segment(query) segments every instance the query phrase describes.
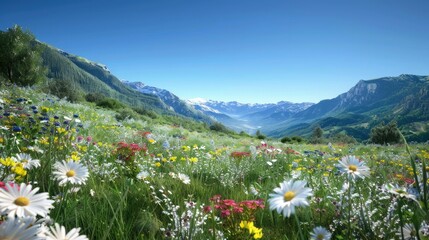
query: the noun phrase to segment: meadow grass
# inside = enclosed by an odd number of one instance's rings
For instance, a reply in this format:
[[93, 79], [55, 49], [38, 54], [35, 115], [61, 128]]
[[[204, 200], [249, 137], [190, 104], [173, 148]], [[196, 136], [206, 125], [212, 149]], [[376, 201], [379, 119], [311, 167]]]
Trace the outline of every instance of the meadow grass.
[[[8, 191], [8, 182], [25, 183], [40, 188], [38, 192], [46, 192], [54, 203], [47, 216], [35, 216], [41, 226], [58, 223], [67, 229], [80, 228], [80, 233], [92, 239], [308, 239], [312, 237], [322, 239], [398, 239], [426, 239], [428, 234], [427, 172], [428, 146], [423, 144], [386, 146], [366, 145], [287, 145], [275, 140], [262, 141], [254, 138], [231, 136], [210, 131], [199, 132], [181, 128], [175, 125], [161, 125], [148, 121], [129, 119], [118, 122], [115, 118], [115, 112], [87, 105], [75, 104], [25, 88], [5, 87], [0, 92], [1, 113], [0, 126], [0, 179], [4, 193]], [[286, 216], [274, 210], [268, 201], [279, 186], [286, 181], [304, 181], [312, 193], [304, 199], [308, 204], [297, 204], [293, 214]], [[80, 184], [67, 183], [61, 185], [56, 176], [57, 164], [62, 161], [76, 162], [89, 171]], [[21, 153], [26, 153], [34, 160], [39, 160], [40, 166], [28, 167], [27, 161], [15, 157]], [[338, 162], [352, 156], [359, 160], [342, 169]], [[2, 220], [8, 220], [7, 208], [1, 208]], [[316, 227], [323, 227], [327, 232], [317, 235]], [[284, 202], [288, 202], [285, 192]]]

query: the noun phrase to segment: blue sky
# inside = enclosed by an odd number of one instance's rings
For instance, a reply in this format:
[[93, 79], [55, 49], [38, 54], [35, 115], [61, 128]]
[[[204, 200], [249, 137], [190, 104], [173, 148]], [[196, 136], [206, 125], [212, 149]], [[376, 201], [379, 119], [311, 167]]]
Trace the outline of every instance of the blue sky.
[[163, 0], [121, 1], [117, 0], [33, 1], [15, 0], [0, 3], [0, 29], [3, 30], [17, 24], [30, 31], [40, 40], [63, 50], [106, 65], [120, 79], [143, 82], [148, 85], [166, 89], [183, 99], [199, 97], [216, 100], [252, 103], [268, 103], [281, 101], [312, 102], [333, 98], [351, 88], [361, 79], [365, 80], [388, 76], [396, 76], [404, 73], [422, 75], [429, 75], [429, 21], [427, 17], [429, 10], [429, 1], [425, 0], [313, 0], [278, 1], [270, 0]]

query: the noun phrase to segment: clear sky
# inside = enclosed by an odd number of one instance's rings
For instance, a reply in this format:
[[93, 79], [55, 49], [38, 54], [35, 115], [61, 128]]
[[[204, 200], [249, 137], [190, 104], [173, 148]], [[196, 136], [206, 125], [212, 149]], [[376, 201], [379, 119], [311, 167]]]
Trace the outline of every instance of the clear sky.
[[143, 82], [148, 85], [166, 89], [183, 99], [199, 97], [216, 100], [250, 103], [266, 103], [282, 101], [303, 102], [314, 102], [335, 97], [351, 88], [361, 79], [365, 80], [388, 76], [395, 76], [405, 73], [429, 76], [429, 0], [225, 0], [143, 0], [139, 1], [99, 0], [66, 0], [44, 1], [13, 0], [0, 2], [0, 29], [4, 30], [17, 24], [30, 31], [40, 40], [68, 52], [108, 66], [113, 74], [123, 80]]

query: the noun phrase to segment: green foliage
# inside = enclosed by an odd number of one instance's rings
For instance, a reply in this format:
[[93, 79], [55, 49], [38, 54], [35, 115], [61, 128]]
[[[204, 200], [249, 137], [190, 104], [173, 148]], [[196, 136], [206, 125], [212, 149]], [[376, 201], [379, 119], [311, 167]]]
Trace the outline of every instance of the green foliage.
[[[329, 229], [333, 239], [398, 239], [398, 231], [404, 224], [426, 228], [429, 215], [426, 166], [429, 156], [426, 145], [397, 146], [349, 145], [340, 144], [322, 145], [299, 144], [287, 147], [274, 140], [261, 142], [253, 137], [237, 136], [208, 130], [207, 126], [181, 117], [166, 115], [148, 123], [138, 120], [124, 122], [123, 126], [119, 126], [114, 112], [89, 105], [74, 104], [61, 100], [53, 100], [28, 88], [4, 86], [0, 92], [1, 105], [6, 115], [0, 119], [0, 162], [1, 182], [10, 177], [16, 183], [30, 184], [56, 201], [49, 213], [50, 219], [68, 229], [77, 228], [90, 239], [171, 239], [202, 239], [223, 239], [227, 236], [234, 235], [231, 239], [256, 239], [250, 233], [251, 227], [242, 228], [242, 219], [263, 231], [263, 239], [309, 239], [314, 227], [321, 226]], [[288, 217], [271, 210], [270, 195], [284, 180], [296, 178], [297, 174], [312, 191], [314, 196], [307, 198], [309, 204], [296, 206], [293, 216]], [[89, 177], [80, 185], [73, 184], [61, 185], [55, 177], [56, 162], [64, 160], [78, 163], [89, 170]], [[33, 159], [38, 159], [40, 165], [22, 171], [26, 159], [17, 159], [17, 153], [27, 152]], [[358, 161], [346, 167], [339, 167], [339, 159], [356, 157]], [[416, 181], [412, 187], [418, 189], [419, 195], [407, 191], [407, 182]], [[52, 121], [33, 121], [40, 118], [54, 119]], [[250, 204], [256, 200], [260, 207]], [[168, 124], [160, 124], [156, 121], [163, 121]], [[298, 140], [297, 135], [289, 140]], [[140, 123], [132, 126], [128, 122]], [[192, 127], [185, 130], [182, 126]], [[121, 150], [118, 146], [128, 147]], [[201, 128], [201, 132], [192, 130]]]
[[386, 144], [390, 144], [401, 143], [402, 139], [400, 131], [397, 126], [397, 124], [395, 121], [391, 121], [389, 124], [385, 125], [384, 122], [375, 127], [371, 130], [371, 135], [370, 140], [372, 143], [385, 145]]
[[95, 93], [89, 93], [85, 95], [85, 100], [89, 102], [93, 102], [95, 103], [100, 102], [106, 98], [103, 94], [97, 92]]
[[125, 120], [126, 119], [139, 119], [140, 117], [138, 113], [131, 109], [127, 107], [123, 108], [122, 108], [118, 110], [117, 109], [117, 114], [115, 116], [116, 120], [121, 121]]
[[0, 75], [9, 82], [21, 86], [26, 86], [35, 84], [45, 78], [45, 70], [42, 65], [41, 50], [39, 45], [36, 41], [34, 36], [28, 31], [24, 31], [18, 26], [16, 25], [12, 28], [10, 28], [5, 32], [0, 31]]
[[225, 133], [229, 132], [227, 128], [222, 124], [218, 122], [213, 123], [210, 127], [209, 126], [210, 130], [221, 132], [225, 132]]
[[330, 140], [335, 143], [349, 144], [353, 144], [357, 143], [356, 139], [354, 137], [350, 136], [345, 133], [338, 133], [334, 135]]
[[122, 108], [125, 106], [122, 103], [115, 99], [110, 98], [106, 98], [96, 103], [97, 106], [110, 109], [114, 109], [113, 110]]
[[262, 134], [260, 130], [257, 130], [255, 134], [256, 138], [261, 139], [261, 140], [266, 139], [266, 136]]
[[310, 143], [318, 144], [323, 142], [324, 141], [323, 136], [323, 130], [320, 126], [316, 126], [313, 130], [313, 132], [311, 136], [309, 142], [310, 140]]
[[304, 139], [303, 138], [299, 136], [295, 136], [291, 137], [286, 136], [284, 137], [280, 140], [283, 143], [297, 143], [299, 144], [304, 142]]
[[72, 102], [77, 102], [82, 100], [83, 99], [82, 95], [83, 95], [82, 91], [78, 85], [70, 81], [66, 80], [57, 80], [53, 79], [55, 80], [50, 80], [48, 83], [48, 92], [60, 98], [61, 99], [65, 98], [69, 101]]

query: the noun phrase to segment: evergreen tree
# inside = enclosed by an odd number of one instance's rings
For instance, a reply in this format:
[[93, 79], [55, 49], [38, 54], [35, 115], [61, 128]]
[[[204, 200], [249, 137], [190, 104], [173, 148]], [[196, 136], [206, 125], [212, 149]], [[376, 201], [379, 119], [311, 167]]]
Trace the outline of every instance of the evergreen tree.
[[0, 31], [0, 75], [9, 82], [22, 86], [32, 85], [42, 80], [45, 76], [45, 71], [42, 62], [40, 44], [37, 43], [34, 36], [30, 32], [22, 30], [19, 26], [16, 25], [12, 28], [10, 28], [5, 32]]
[[322, 143], [323, 141], [323, 130], [320, 126], [316, 126], [313, 130], [313, 132], [311, 136], [310, 141], [312, 143]]

